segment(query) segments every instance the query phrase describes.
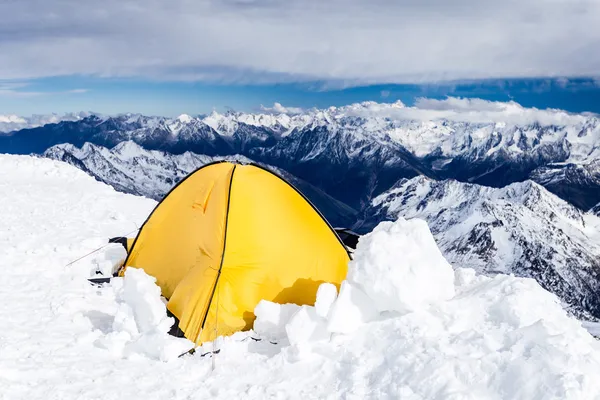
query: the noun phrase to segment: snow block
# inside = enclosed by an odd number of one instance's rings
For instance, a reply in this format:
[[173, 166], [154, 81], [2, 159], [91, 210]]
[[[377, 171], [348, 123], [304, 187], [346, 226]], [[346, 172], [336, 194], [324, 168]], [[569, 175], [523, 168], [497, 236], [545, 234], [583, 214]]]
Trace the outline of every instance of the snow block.
[[329, 312], [331, 308], [337, 297], [337, 290], [336, 286], [330, 283], [322, 283], [317, 290], [315, 306], [316, 312], [320, 317], [327, 318]]
[[286, 337], [286, 325], [292, 317], [300, 308], [300, 306], [293, 304], [279, 304], [264, 300], [261, 300], [255, 308], [254, 312], [256, 319], [254, 322], [253, 329], [258, 335], [269, 340], [279, 340]]
[[327, 329], [327, 325], [326, 320], [318, 315], [316, 309], [310, 306], [302, 306], [292, 317], [285, 327], [286, 334], [291, 345], [296, 345], [309, 342], [329, 340], [330, 334]]
[[359, 286], [367, 296], [371, 298], [379, 312], [389, 311], [410, 312], [430, 304], [450, 299], [454, 294], [454, 273], [451, 266], [442, 255], [435, 242], [426, 222], [418, 219], [406, 220], [401, 218], [394, 222], [382, 222], [370, 233], [361, 238], [354, 255], [354, 259], [349, 264], [348, 281]]
[[327, 327], [328, 331], [334, 333], [349, 333], [354, 331], [363, 324], [376, 318], [378, 313], [371, 299], [358, 287], [347, 281], [343, 281], [341, 286], [339, 295], [337, 299], [330, 310]]
[[167, 333], [175, 321], [171, 318], [167, 317], [165, 305], [161, 299], [161, 289], [155, 284], [156, 279], [146, 274], [143, 270], [135, 268], [127, 268], [123, 284], [123, 290], [121, 295], [126, 304], [130, 306], [133, 311], [136, 324], [140, 333], [148, 332], [157, 329], [163, 332]]
[[112, 331], [98, 341], [99, 345], [117, 356], [128, 357], [144, 357], [164, 361], [172, 360], [193, 347], [194, 343], [186, 339], [172, 337], [167, 333], [175, 320], [167, 316], [165, 303], [162, 301], [160, 288], [155, 284], [155, 278], [148, 275], [141, 269], [127, 268], [124, 278], [112, 278], [113, 286], [118, 306], [112, 326]]

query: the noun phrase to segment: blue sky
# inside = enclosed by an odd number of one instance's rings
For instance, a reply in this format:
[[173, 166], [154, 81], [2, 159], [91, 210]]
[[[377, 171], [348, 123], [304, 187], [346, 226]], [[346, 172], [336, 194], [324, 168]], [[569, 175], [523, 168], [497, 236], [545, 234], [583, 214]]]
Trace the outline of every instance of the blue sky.
[[207, 113], [213, 110], [224, 111], [230, 108], [241, 111], [259, 111], [262, 105], [271, 107], [275, 101], [288, 106], [305, 108], [335, 106], [364, 101], [392, 102], [399, 100], [410, 106], [419, 97], [442, 99], [448, 96], [478, 98], [497, 101], [515, 101], [526, 107], [547, 108], [558, 108], [574, 112], [600, 112], [600, 84], [593, 79], [551, 79], [547, 78], [450, 82], [430, 84], [396, 84], [359, 86], [347, 88], [330, 88], [326, 82], [314, 82], [254, 85], [228, 84], [211, 84], [200, 82], [165, 82], [123, 78], [116, 79], [66, 76], [59, 78], [43, 78], [20, 84], [3, 83], [8, 86], [13, 85], [10, 94], [0, 94], [0, 114], [14, 114], [21, 115], [90, 111], [108, 114], [127, 112], [137, 112], [153, 115], [175, 116], [182, 113], [195, 114]]
[[419, 97], [478, 97], [491, 100], [513, 100], [527, 106], [563, 108], [570, 111], [598, 111], [600, 66], [600, 2], [593, 0], [368, 0], [102, 0], [26, 0], [0, 2], [0, 16], [11, 16], [0, 23], [0, 114], [12, 113], [25, 115], [54, 112], [94, 111], [104, 113], [139, 112], [164, 115], [194, 114], [230, 108], [249, 111], [278, 102], [287, 106], [305, 107], [338, 105], [367, 100], [412, 102]]

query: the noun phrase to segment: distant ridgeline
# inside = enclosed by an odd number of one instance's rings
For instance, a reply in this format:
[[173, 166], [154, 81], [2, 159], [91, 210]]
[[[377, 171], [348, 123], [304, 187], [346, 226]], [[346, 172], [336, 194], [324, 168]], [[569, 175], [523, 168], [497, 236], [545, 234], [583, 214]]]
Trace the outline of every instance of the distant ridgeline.
[[[148, 150], [158, 150], [174, 155], [180, 155], [188, 151], [202, 156], [221, 157], [238, 155], [281, 169], [341, 202], [359, 214], [374, 197], [388, 189], [400, 179], [423, 175], [436, 180], [449, 179], [495, 187], [503, 187], [511, 183], [532, 179], [585, 212], [600, 202], [600, 121], [594, 116], [575, 115], [562, 125], [533, 123], [529, 124], [458, 122], [450, 120], [424, 121], [395, 117], [390, 111], [397, 111], [399, 105], [364, 103], [345, 107], [308, 111], [300, 115], [227, 113], [195, 117], [184, 115], [174, 119], [129, 115], [114, 117], [87, 116], [77, 121], [66, 121], [0, 135], [0, 152], [23, 154], [42, 154], [55, 145], [66, 143], [81, 147], [86, 143], [112, 148], [122, 142], [131, 141]], [[129, 190], [127, 183], [118, 190]]]

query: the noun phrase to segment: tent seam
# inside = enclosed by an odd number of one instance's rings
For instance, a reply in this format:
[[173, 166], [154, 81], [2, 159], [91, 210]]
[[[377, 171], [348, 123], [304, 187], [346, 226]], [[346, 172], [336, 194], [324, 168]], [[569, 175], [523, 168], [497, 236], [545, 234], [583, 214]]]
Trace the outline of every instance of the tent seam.
[[200, 333], [204, 328], [209, 311], [213, 301], [215, 292], [219, 283], [219, 279], [221, 275], [223, 265], [225, 257], [227, 239], [228, 223], [230, 207], [231, 199], [231, 191], [233, 180], [234, 174], [237, 166], [235, 163], [231, 174], [230, 181], [228, 191], [228, 195], [226, 212], [225, 217], [225, 223], [223, 241], [223, 246], [220, 264], [212, 291], [201, 326]]

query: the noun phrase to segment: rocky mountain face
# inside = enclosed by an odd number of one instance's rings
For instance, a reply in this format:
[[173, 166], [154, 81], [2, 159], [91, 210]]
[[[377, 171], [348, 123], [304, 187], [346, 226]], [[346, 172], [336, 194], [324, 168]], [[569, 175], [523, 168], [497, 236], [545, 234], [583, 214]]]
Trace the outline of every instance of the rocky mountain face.
[[566, 199], [571, 203], [581, 209], [587, 210], [593, 207], [600, 202], [600, 159], [596, 159], [589, 162], [578, 164], [551, 164], [535, 169], [531, 174], [530, 178], [560, 197]]
[[382, 220], [393, 220], [400, 216], [407, 218], [421, 218], [426, 220], [446, 258], [453, 264], [473, 268], [487, 274], [501, 273], [534, 278], [546, 289], [558, 295], [571, 309], [574, 313], [587, 318], [600, 318], [600, 218], [592, 213], [585, 213], [550, 193], [542, 186], [531, 181], [511, 184], [503, 188], [493, 188], [450, 180], [444, 181], [434, 181], [422, 176], [411, 179], [402, 179], [390, 189], [373, 199], [355, 229], [369, 230]]
[[0, 152], [40, 154], [56, 144], [69, 143], [79, 148], [87, 142], [109, 148], [125, 141], [133, 141], [148, 150], [158, 150], [178, 155], [188, 152], [210, 156], [243, 155], [251, 159], [284, 169], [356, 209], [367, 206], [370, 200], [391, 186], [399, 179], [423, 175], [433, 179], [451, 179], [496, 187], [530, 179], [538, 182], [557, 195], [586, 211], [600, 201], [600, 187], [597, 161], [600, 157], [600, 122], [597, 117], [585, 115], [564, 115], [557, 111], [536, 119], [513, 117], [530, 111], [512, 108], [506, 117], [508, 122], [483, 122], [468, 115], [465, 121], [445, 116], [441, 117], [422, 115], [400, 103], [389, 104], [363, 103], [350, 106], [307, 111], [296, 115], [262, 113], [254, 114], [232, 112], [195, 117], [183, 115], [173, 119], [129, 114], [115, 117], [89, 116], [78, 121], [65, 121], [32, 129], [26, 129], [0, 136]]
[[[209, 163], [221, 160], [231, 160], [243, 163], [252, 163], [253, 161], [244, 156], [238, 155], [215, 157], [188, 152], [176, 155], [155, 150], [147, 150], [132, 141], [127, 141], [119, 144], [111, 149], [88, 143], [79, 148], [70, 144], [56, 145], [45, 151], [43, 156], [49, 158], [66, 162], [80, 168], [97, 179], [112, 186], [117, 190], [160, 200], [178, 182], [193, 171]], [[357, 217], [357, 210], [335, 199], [317, 187], [279, 168], [263, 164], [267, 168], [283, 177], [309, 198], [326, 217], [330, 223], [339, 226], [349, 226], [354, 223]]]

